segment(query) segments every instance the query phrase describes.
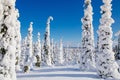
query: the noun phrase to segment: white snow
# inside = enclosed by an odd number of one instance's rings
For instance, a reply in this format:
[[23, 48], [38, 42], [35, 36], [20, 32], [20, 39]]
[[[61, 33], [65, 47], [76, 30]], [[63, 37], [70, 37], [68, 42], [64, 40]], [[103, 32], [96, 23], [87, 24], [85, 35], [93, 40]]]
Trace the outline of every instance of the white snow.
[[47, 67], [37, 68], [32, 71], [29, 72], [31, 73], [27, 73], [17, 72], [17, 76], [18, 80], [104, 80], [102, 79], [101, 79], [98, 77], [96, 72], [80, 72], [79, 67], [77, 66], [57, 66], [59, 67], [54, 67], [50, 68], [52, 67]]

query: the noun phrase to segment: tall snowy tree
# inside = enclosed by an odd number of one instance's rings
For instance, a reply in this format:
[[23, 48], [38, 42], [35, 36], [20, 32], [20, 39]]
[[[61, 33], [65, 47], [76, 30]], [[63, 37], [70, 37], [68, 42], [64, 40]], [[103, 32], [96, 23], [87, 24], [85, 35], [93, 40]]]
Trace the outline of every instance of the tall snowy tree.
[[40, 37], [40, 33], [38, 33], [38, 39], [35, 45], [34, 55], [35, 55], [37, 62], [36, 60], [35, 66], [40, 67], [41, 59], [41, 44]]
[[[17, 29], [14, 31], [16, 31], [16, 35], [15, 36], [17, 45], [16, 46], [16, 64], [15, 62], [16, 66], [16, 70], [20, 70], [20, 61], [21, 49], [21, 40], [20, 27], [20, 22], [18, 21], [16, 21], [16, 26], [19, 26], [15, 28]], [[16, 16], [20, 17], [19, 16], [18, 11], [17, 9]]]
[[33, 60], [32, 61], [33, 57], [33, 52], [32, 48], [33, 50], [32, 45], [32, 36], [33, 26], [32, 28], [33, 22], [30, 22], [30, 26], [28, 30], [27, 40], [26, 45], [25, 59], [24, 72], [28, 72], [32, 67], [32, 62]]
[[118, 79], [119, 76], [120, 78], [120, 74], [118, 72], [118, 66], [116, 62], [115, 61], [114, 53], [112, 49], [112, 42], [113, 44], [112, 37], [112, 32], [113, 34], [111, 26], [114, 21], [111, 17], [112, 15], [111, 10], [112, 10], [111, 6], [112, 8], [112, 3], [111, 5], [112, 0], [102, 0], [104, 4], [101, 6], [101, 13], [102, 15], [100, 20], [100, 24], [98, 32], [98, 38], [99, 36], [98, 41], [99, 44], [98, 45], [98, 50], [96, 58], [96, 64], [98, 75], [102, 78], [114, 78]]
[[60, 40], [59, 53], [59, 64], [63, 64], [64, 60], [63, 55], [63, 44], [62, 40]]
[[45, 61], [46, 65], [51, 66], [52, 65], [51, 61], [51, 57], [50, 46], [50, 21], [54, 19], [52, 18], [54, 17], [50, 16], [47, 21], [47, 25], [44, 39], [44, 49]]
[[15, 59], [16, 55], [15, 57], [16, 51], [16, 36], [19, 36], [15, 34], [17, 33], [15, 32], [18, 27], [18, 29], [20, 28], [18, 22], [19, 22], [18, 19], [19, 15], [18, 17], [18, 11], [15, 7], [15, 4], [16, 0], [0, 0], [0, 80], [16, 80], [15, 64]]
[[92, 17], [93, 13], [92, 11], [93, 9], [91, 5], [91, 0], [85, 0], [84, 4], [85, 2], [84, 9], [84, 17], [81, 19], [82, 23], [82, 49], [81, 54], [80, 65], [80, 69], [83, 70], [88, 70], [93, 69], [95, 64], [94, 59], [94, 54], [95, 56], [94, 51], [94, 40], [93, 27], [92, 23], [93, 19]]

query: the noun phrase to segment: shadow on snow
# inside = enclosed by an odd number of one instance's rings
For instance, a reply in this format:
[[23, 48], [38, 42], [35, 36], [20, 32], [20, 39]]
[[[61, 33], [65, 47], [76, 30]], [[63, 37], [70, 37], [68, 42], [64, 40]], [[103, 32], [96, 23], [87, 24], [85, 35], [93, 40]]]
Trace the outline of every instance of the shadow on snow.
[[[96, 78], [97, 80], [98, 78], [96, 74], [89, 74], [89, 73], [84, 73], [84, 72], [82, 73], [82, 72], [81, 73], [79, 69], [76, 68], [52, 68], [51, 70], [49, 67], [48, 69], [39, 69], [39, 70], [33, 70], [32, 73], [36, 73], [37, 72], [37, 74], [32, 74], [30, 73], [30, 74], [29, 73], [28, 74], [26, 73], [26, 74], [23, 73], [22, 75], [19, 74], [19, 75], [17, 75], [17, 78], [35, 78], [35, 77], [72, 77], [72, 78], [79, 78], [82, 77], [82, 78], [87, 77], [87, 78]], [[72, 72], [80, 72], [80, 73], [77, 73], [77, 74], [75, 73], [75, 74], [72, 74], [70, 71], [72, 71]], [[56, 72], [56, 73], [47, 73], [47, 72]], [[58, 71], [61, 71], [61, 72], [63, 71], [63, 74], [62, 73], [59, 73]], [[65, 74], [64, 72], [68, 72]], [[21, 72], [18, 72], [21, 73]], [[38, 72], [40, 72], [38, 73]], [[39, 73], [41, 73], [39, 74]], [[57, 72], [58, 72], [58, 73]], [[70, 72], [70, 73], [69, 72]], [[44, 74], [43, 73], [44, 73]]]

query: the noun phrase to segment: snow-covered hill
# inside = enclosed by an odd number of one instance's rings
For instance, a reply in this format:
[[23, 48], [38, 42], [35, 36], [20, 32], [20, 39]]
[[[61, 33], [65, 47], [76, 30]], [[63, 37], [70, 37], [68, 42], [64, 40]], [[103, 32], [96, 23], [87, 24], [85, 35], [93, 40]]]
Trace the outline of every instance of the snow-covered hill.
[[17, 72], [17, 76], [18, 80], [102, 80], [100, 79], [99, 79], [96, 72], [81, 72], [78, 67], [74, 66], [68, 66], [70, 67], [64, 66], [61, 66], [57, 67], [51, 67], [53, 68], [49, 67], [45, 67], [39, 68], [33, 70], [29, 73], [27, 73]]

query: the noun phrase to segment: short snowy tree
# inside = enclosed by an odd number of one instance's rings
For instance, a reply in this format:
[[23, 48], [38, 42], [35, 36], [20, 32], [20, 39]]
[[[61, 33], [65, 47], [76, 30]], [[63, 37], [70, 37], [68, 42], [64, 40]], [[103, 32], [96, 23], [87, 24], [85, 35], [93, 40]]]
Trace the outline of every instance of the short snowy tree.
[[33, 50], [32, 45], [32, 36], [33, 26], [32, 28], [33, 22], [30, 22], [30, 26], [28, 30], [27, 40], [26, 45], [25, 59], [24, 70], [24, 72], [28, 72], [31, 68], [32, 70], [32, 63], [33, 59], [32, 61], [33, 57], [33, 52], [32, 48]]
[[52, 18], [54, 17], [50, 16], [47, 21], [46, 32], [45, 31], [44, 42], [44, 49], [45, 61], [46, 65], [51, 66], [52, 65], [51, 58], [50, 45], [50, 21], [54, 19]]
[[45, 65], [45, 61], [44, 48], [44, 40], [42, 40], [41, 43], [41, 64], [42, 66]]
[[79, 59], [81, 55], [80, 52], [81, 54], [81, 49], [80, 45], [78, 45], [77, 52], [77, 62], [75, 63], [79, 64], [80, 63], [80, 59]]
[[68, 49], [69, 46], [68, 45], [66, 46], [65, 47], [63, 51], [64, 51], [64, 61], [66, 65], [67, 65], [69, 57], [69, 53], [68, 55], [69, 52], [68, 51], [69, 47]]
[[15, 5], [15, 1], [17, 0], [0, 0], [0, 80], [16, 80], [15, 64], [15, 59], [16, 55], [15, 57], [16, 51], [16, 36], [19, 36], [15, 34], [17, 33], [15, 32], [18, 27], [18, 29], [20, 28], [18, 22], [19, 22], [18, 19], [19, 15], [18, 17], [18, 10], [16, 10]]
[[64, 64], [67, 65], [71, 65], [72, 63], [73, 54], [71, 53], [73, 53], [72, 50], [71, 46], [72, 45], [68, 44], [67, 45], [64, 49]]
[[120, 60], [120, 31], [116, 33], [115, 36], [119, 39], [115, 42], [117, 43], [114, 48], [116, 53], [115, 55], [116, 59], [116, 60]]
[[114, 53], [112, 49], [112, 42], [113, 44], [112, 37], [112, 32], [113, 34], [111, 26], [114, 21], [111, 17], [112, 16], [111, 9], [112, 11], [111, 5], [112, 7], [111, 1], [113, 0], [102, 0], [104, 4], [101, 6], [101, 12], [102, 16], [100, 20], [100, 24], [98, 32], [98, 38], [99, 36], [98, 41], [98, 51], [96, 57], [96, 64], [98, 75], [102, 78], [114, 78], [114, 79], [115, 80], [116, 77], [117, 80], [119, 76], [120, 78], [120, 74], [118, 72], [118, 65], [115, 61]]
[[93, 20], [92, 15], [93, 15], [91, 3], [91, 0], [85, 0], [85, 3], [84, 8], [85, 6], [84, 13], [84, 17], [81, 19], [82, 23], [82, 45], [81, 49], [82, 47], [81, 51], [82, 49], [81, 53], [80, 64], [80, 69], [83, 70], [89, 70], [93, 69], [95, 65], [95, 61], [94, 56], [95, 55], [94, 52], [94, 42], [93, 27], [92, 22]]
[[53, 66], [54, 64], [54, 40], [52, 38], [51, 43], [51, 48], [50, 46], [51, 50], [51, 56], [52, 62], [51, 60]]
[[119, 73], [120, 71], [120, 31], [118, 32], [114, 35], [118, 37], [118, 39], [117, 44], [115, 48], [116, 49], [115, 58], [119, 66]]
[[63, 55], [63, 44], [62, 40], [60, 40], [59, 51], [59, 55], [58, 60], [59, 58], [59, 64], [63, 64], [64, 60]]
[[56, 65], [58, 64], [58, 61], [59, 49], [58, 43], [54, 42], [53, 45], [54, 43], [53, 48], [53, 54], [52, 52], [53, 58], [53, 64]]
[[24, 67], [26, 55], [25, 52], [26, 54], [26, 47], [27, 41], [27, 37], [24, 37], [26, 38], [22, 40], [21, 45], [21, 49], [20, 62], [20, 67], [23, 71]]
[[40, 37], [40, 33], [38, 33], [38, 39], [35, 45], [34, 50], [34, 54], [36, 58], [37, 62], [36, 60], [35, 66], [40, 67], [41, 59], [41, 44]]

